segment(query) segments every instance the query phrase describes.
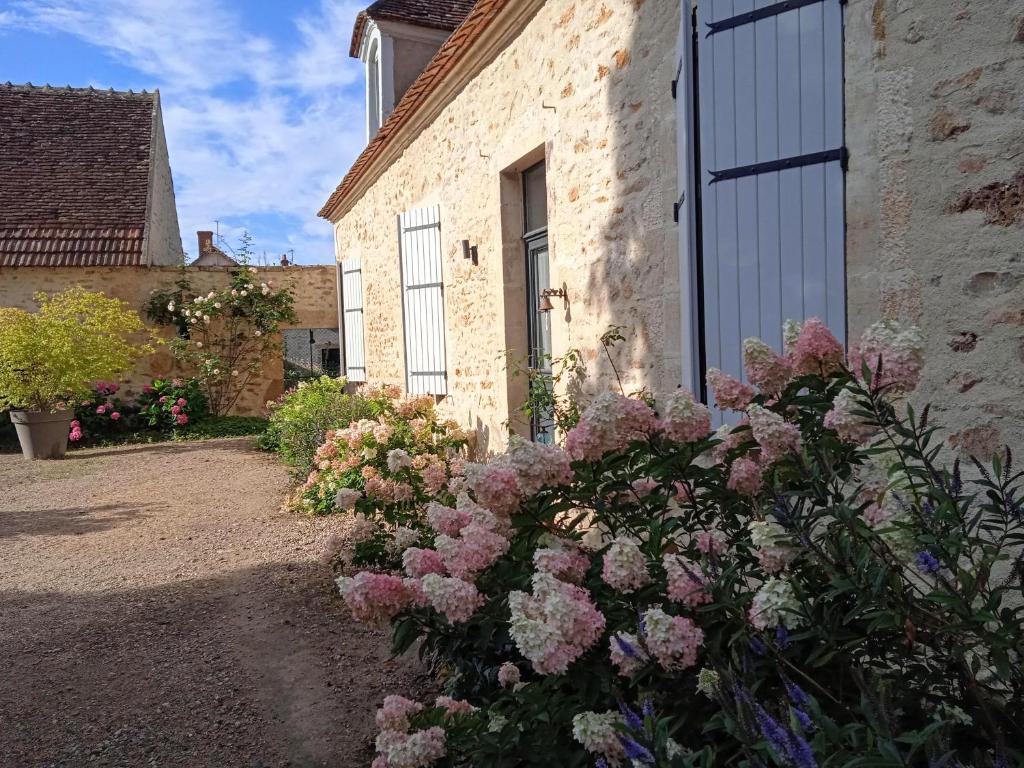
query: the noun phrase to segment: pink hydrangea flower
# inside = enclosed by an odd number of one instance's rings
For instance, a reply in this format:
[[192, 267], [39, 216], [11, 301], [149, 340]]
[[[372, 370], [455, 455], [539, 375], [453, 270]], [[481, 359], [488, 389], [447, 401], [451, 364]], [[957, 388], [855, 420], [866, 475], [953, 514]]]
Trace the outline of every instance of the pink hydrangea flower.
[[96, 414], [101, 415], [105, 414], [107, 407], [106, 405], [101, 405], [96, 408]]
[[833, 401], [832, 407], [826, 414], [823, 420], [823, 425], [827, 428], [834, 429], [842, 440], [857, 445], [867, 442], [878, 430], [877, 426], [865, 420], [863, 416], [858, 415], [855, 411], [864, 411], [865, 407], [858, 403], [855, 393], [848, 388], [843, 388], [836, 396]]
[[667, 592], [669, 599], [692, 608], [710, 602], [712, 598], [706, 588], [707, 581], [698, 564], [682, 556], [673, 554], [666, 554], [663, 558], [663, 565], [666, 571], [668, 588]]
[[121, 418], [121, 414], [117, 411], [114, 411], [110, 413], [110, 418], [115, 421], [119, 420]]
[[554, 488], [571, 484], [574, 478], [569, 456], [561, 447], [528, 441], [514, 434], [510, 439], [509, 446], [504, 458], [516, 473], [519, 492], [526, 497], [535, 495], [544, 488]]
[[636, 543], [629, 539], [622, 536], [615, 538], [605, 553], [603, 559], [602, 576], [603, 580], [616, 590], [623, 593], [630, 593], [650, 582], [650, 577], [645, 556]]
[[682, 443], [690, 443], [706, 438], [711, 430], [711, 414], [707, 407], [700, 403], [696, 402], [691, 392], [680, 388], [667, 398], [663, 406], [662, 429], [669, 439]]
[[433, 608], [446, 617], [450, 623], [454, 624], [468, 621], [485, 600], [472, 583], [455, 578], [441, 576], [437, 574], [428, 574], [420, 580], [423, 591]]
[[765, 466], [771, 465], [788, 454], [799, 452], [802, 443], [800, 433], [796, 425], [786, 422], [783, 417], [757, 405], [752, 405], [748, 410], [751, 431], [761, 450], [762, 459]]
[[440, 554], [436, 550], [412, 547], [405, 550], [403, 554], [403, 568], [409, 576], [415, 578], [420, 578], [430, 573], [442, 575], [446, 573], [444, 562]]
[[454, 717], [459, 715], [470, 714], [477, 709], [467, 701], [463, 700], [458, 700], [448, 696], [438, 696], [435, 701], [435, 706], [444, 709], [446, 718]]
[[591, 565], [590, 559], [575, 542], [558, 540], [550, 546], [537, 549], [534, 554], [533, 561], [538, 571], [546, 572], [558, 579], [574, 583], [580, 583]]
[[147, 384], [142, 387], [142, 391], [147, 394], [151, 394], [155, 391], [153, 387], [151, 385]]
[[510, 662], [504, 662], [499, 669], [497, 676], [499, 684], [505, 688], [513, 687], [520, 683], [521, 679], [521, 675], [520, 671], [516, 665]]
[[437, 725], [428, 729], [409, 734], [388, 730], [382, 731], [377, 737], [375, 746], [386, 768], [425, 768], [443, 758], [446, 753], [445, 730]]
[[178, 425], [184, 425], [189, 423], [189, 417], [185, 414], [180, 414], [176, 416], [175, 420]]
[[698, 651], [703, 643], [704, 632], [688, 618], [671, 616], [658, 608], [652, 608], [643, 613], [643, 625], [647, 648], [664, 668], [671, 671], [684, 669], [693, 666], [696, 662]]
[[344, 487], [338, 490], [335, 495], [335, 507], [341, 510], [350, 511], [354, 510], [358, 501], [362, 498], [362, 494], [358, 490]]
[[165, 405], [169, 398], [166, 396], [161, 396], [158, 401], [158, 402]]
[[511, 616], [510, 633], [518, 649], [532, 664], [535, 670], [543, 674], [562, 674], [569, 665], [598, 641], [605, 628], [605, 618], [593, 604], [587, 591], [577, 586], [559, 581], [549, 574], [537, 571], [532, 578], [533, 595], [518, 591], [511, 592], [508, 598]]
[[187, 400], [183, 398], [179, 398], [176, 402], [176, 403], [179, 407], [183, 408], [187, 406]]
[[820, 319], [812, 317], [804, 323], [796, 340], [787, 353], [797, 375], [812, 374], [829, 375], [842, 369], [845, 358], [844, 348]]
[[744, 365], [748, 380], [766, 394], [779, 395], [792, 378], [793, 372], [791, 363], [762, 341], [755, 338], [749, 338], [743, 342], [743, 355]]
[[713, 395], [715, 404], [721, 409], [744, 410], [757, 394], [754, 388], [723, 372], [716, 368], [709, 368], [706, 377], [706, 382]]
[[410, 727], [409, 718], [413, 715], [417, 714], [425, 708], [419, 703], [398, 695], [390, 695], [385, 697], [382, 707], [377, 710], [375, 718], [379, 730], [388, 730], [403, 733], [407, 732]]
[[756, 460], [748, 456], [742, 456], [733, 461], [727, 483], [728, 488], [746, 496], [754, 496], [761, 490], [763, 473], [761, 466]]
[[346, 604], [357, 620], [372, 624], [385, 624], [410, 604], [411, 598], [408, 588], [400, 577], [387, 574], [377, 574], [369, 572], [360, 572], [354, 577], [341, 577], [337, 579], [337, 584]]
[[[919, 382], [924, 363], [923, 339], [919, 330], [912, 326], [904, 327], [893, 321], [881, 321], [867, 328], [849, 353], [849, 365], [854, 374], [859, 377], [865, 364], [872, 375], [875, 388], [884, 387], [898, 394], [913, 391]], [[879, 359], [881, 359], [881, 372], [879, 373]]]
[[444, 487], [448, 479], [447, 470], [442, 460], [434, 459], [426, 464], [420, 472], [425, 492], [428, 496], [434, 496]]
[[618, 766], [625, 756], [620, 727], [623, 721], [622, 715], [616, 712], [597, 713], [588, 711], [576, 715], [573, 719], [573, 735], [575, 740], [582, 745], [587, 752], [603, 757], [610, 765]]
[[792, 539], [782, 526], [778, 522], [754, 520], [749, 523], [748, 527], [751, 534], [751, 543], [757, 551], [758, 559], [765, 571], [769, 573], [777, 573], [781, 571], [799, 554], [799, 550], [792, 545]]
[[453, 537], [458, 535], [460, 531], [472, 521], [472, 516], [469, 511], [450, 508], [437, 502], [432, 502], [427, 505], [426, 514], [428, 525], [438, 533]]
[[173, 405], [170, 410], [173, 415], [178, 415], [181, 411], [181, 407], [177, 405]]
[[593, 461], [601, 458], [606, 452], [624, 449], [633, 441], [646, 439], [657, 427], [657, 420], [653, 411], [643, 401], [608, 392], [599, 396], [584, 411], [577, 426], [566, 434], [565, 449], [573, 458]]
[[728, 549], [728, 541], [725, 533], [719, 530], [700, 531], [696, 537], [696, 544], [698, 551], [708, 555], [717, 554], [724, 554]]
[[498, 462], [492, 462], [488, 464], [466, 464], [465, 471], [467, 486], [473, 493], [477, 502], [496, 514], [508, 515], [518, 507], [519, 499], [519, 487], [516, 471], [511, 467]]
[[482, 524], [474, 521], [461, 530], [457, 538], [439, 534], [435, 540], [435, 547], [449, 573], [457, 578], [470, 579], [492, 565], [510, 547], [508, 539]]

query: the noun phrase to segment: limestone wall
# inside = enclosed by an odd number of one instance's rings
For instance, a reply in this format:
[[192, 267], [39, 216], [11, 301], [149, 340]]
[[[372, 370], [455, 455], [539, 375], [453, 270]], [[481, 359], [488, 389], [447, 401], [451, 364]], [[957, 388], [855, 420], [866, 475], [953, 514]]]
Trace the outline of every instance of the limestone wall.
[[1024, 432], [1024, 162], [1024, 2], [965, 2], [961, 0], [849, 0], [846, 13], [846, 128], [850, 159], [847, 187], [849, 316], [852, 336], [879, 315], [916, 322], [925, 332], [928, 360], [919, 399], [932, 401], [938, 420], [951, 427], [950, 446], [988, 456], [1004, 442], [1020, 447]]
[[[564, 312], [558, 300], [552, 318], [554, 351], [561, 355], [570, 347], [582, 348], [596, 389], [610, 386], [615, 378], [596, 341], [611, 323], [622, 325], [629, 340], [617, 360], [627, 389], [674, 390], [680, 381], [680, 358], [677, 235], [672, 213], [676, 184], [674, 103], [668, 92], [676, 73], [675, 41], [679, 24], [678, 2], [548, 0], [520, 35], [458, 95], [336, 226], [337, 258], [362, 258], [368, 379], [405, 386], [397, 216], [410, 208], [440, 204], [445, 296], [449, 394], [442, 408], [477, 432], [480, 450], [501, 448], [510, 412], [521, 402], [521, 393], [505, 374], [502, 352], [524, 355], [526, 309], [519, 172], [541, 158], [547, 161], [551, 285], [567, 287], [570, 301]], [[463, 259], [460, 244], [466, 238], [479, 247], [479, 266]]]
[[[17, 267], [0, 269], [0, 306], [13, 306], [31, 310], [36, 307], [31, 297], [37, 292], [55, 293], [77, 285], [121, 299], [140, 310], [146, 305], [153, 290], [172, 286], [182, 273], [174, 267], [87, 267], [79, 268]], [[259, 280], [271, 282], [277, 287], [289, 284], [294, 288], [297, 319], [294, 328], [337, 328], [336, 273], [334, 266], [258, 268]], [[266, 401], [277, 397], [283, 390], [283, 363], [280, 355], [264, 362], [264, 376], [251, 381], [233, 411], [243, 415], [261, 415]], [[122, 381], [128, 399], [153, 378], [188, 374], [178, 369], [166, 348], [162, 346], [151, 356], [141, 361], [131, 375]], [[189, 267], [186, 272], [194, 291], [203, 292], [228, 284], [231, 270], [221, 267]], [[167, 328], [160, 331], [166, 338], [172, 334]]]

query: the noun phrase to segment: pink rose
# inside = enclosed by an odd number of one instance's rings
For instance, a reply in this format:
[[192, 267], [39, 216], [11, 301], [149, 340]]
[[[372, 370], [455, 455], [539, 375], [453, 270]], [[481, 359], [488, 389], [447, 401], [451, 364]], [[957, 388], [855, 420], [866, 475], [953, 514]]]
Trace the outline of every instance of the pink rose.
[[116, 393], [119, 389], [119, 385], [115, 383], [110, 383], [106, 386], [110, 394]]
[[76, 420], [73, 420], [70, 425], [70, 426], [72, 430], [77, 429], [81, 427], [80, 421]]
[[187, 424], [189, 421], [188, 416], [184, 414], [180, 414], [176, 416], [176, 423], [180, 425]]
[[96, 408], [96, 413], [100, 415], [104, 414], [106, 411], [106, 407], [105, 405], [101, 405]]
[[173, 405], [171, 409], [171, 413], [175, 415], [177, 415], [181, 412], [181, 408], [177, 405]]
[[187, 401], [183, 398], [179, 398], [177, 401], [178, 406], [183, 408], [187, 405]]
[[115, 421], [119, 420], [121, 418], [121, 414], [119, 412], [115, 411], [110, 414], [110, 418]]

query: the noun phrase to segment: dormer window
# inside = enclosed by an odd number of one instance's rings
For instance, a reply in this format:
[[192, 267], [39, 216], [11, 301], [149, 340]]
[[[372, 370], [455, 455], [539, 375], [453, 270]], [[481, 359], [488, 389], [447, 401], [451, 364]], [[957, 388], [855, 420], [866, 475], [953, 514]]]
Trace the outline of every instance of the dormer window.
[[421, 73], [450, 34], [461, 22], [472, 8], [474, 0], [435, 0], [425, 12], [422, 0], [378, 0], [357, 16], [349, 54], [363, 61], [366, 69], [366, 118], [367, 141], [372, 140], [405, 92]]

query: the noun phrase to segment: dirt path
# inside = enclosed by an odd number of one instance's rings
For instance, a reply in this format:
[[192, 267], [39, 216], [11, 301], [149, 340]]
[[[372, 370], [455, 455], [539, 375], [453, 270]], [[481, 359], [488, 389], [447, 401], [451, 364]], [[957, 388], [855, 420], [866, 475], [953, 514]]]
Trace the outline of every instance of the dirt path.
[[386, 638], [349, 620], [335, 592], [328, 569], [317, 562], [323, 540], [340, 524], [337, 520], [311, 520], [277, 511], [287, 487], [287, 475], [271, 458], [254, 452], [248, 439], [79, 451], [58, 462], [24, 462], [20, 456], [0, 455], [0, 766], [216, 766], [254, 768], [261, 766], [366, 766], [369, 761], [373, 710], [387, 691], [415, 689], [422, 681], [413, 661], [389, 661]]

